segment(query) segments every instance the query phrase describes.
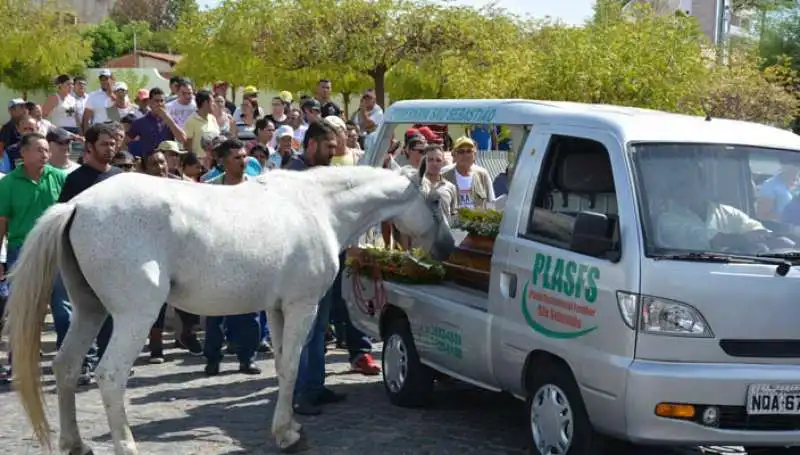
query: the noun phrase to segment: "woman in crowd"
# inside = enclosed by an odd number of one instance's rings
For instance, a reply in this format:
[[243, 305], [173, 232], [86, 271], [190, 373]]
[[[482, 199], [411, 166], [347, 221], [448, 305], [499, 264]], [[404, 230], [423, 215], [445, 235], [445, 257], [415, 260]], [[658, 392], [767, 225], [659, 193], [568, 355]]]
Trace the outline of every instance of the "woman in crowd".
[[245, 133], [249, 133], [254, 134], [257, 118], [258, 120], [258, 112], [254, 106], [253, 102], [249, 99], [245, 98], [242, 103], [241, 108], [242, 112], [241, 121], [236, 123], [236, 135], [241, 136]]
[[236, 130], [236, 125], [231, 114], [226, 107], [226, 101], [224, 97], [218, 95], [214, 97], [214, 105], [213, 114], [215, 115], [221, 134], [227, 136]]

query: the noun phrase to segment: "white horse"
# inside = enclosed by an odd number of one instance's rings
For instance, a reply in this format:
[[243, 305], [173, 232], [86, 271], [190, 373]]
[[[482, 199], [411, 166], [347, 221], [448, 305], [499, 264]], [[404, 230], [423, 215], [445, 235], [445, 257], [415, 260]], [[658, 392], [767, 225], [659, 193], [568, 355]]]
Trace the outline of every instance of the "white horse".
[[59, 268], [74, 308], [71, 326], [53, 365], [58, 394], [60, 421], [59, 448], [71, 455], [85, 455], [93, 452], [81, 439], [76, 419], [75, 394], [81, 362], [108, 313], [115, 319], [112, 340], [95, 372], [117, 455], [138, 454], [124, 408], [124, 391], [130, 371], [164, 302], [191, 313], [209, 316], [249, 313], [266, 309], [274, 345], [279, 391], [271, 430], [281, 451], [298, 450], [302, 445], [301, 425], [293, 418], [292, 399], [302, 347], [309, 334], [318, 303], [337, 275], [339, 253], [369, 228], [384, 220], [393, 220], [400, 231], [417, 239], [435, 257], [444, 258], [455, 245], [449, 230], [437, 215], [436, 192], [424, 196], [416, 181], [387, 170], [362, 166], [313, 169], [305, 172], [275, 171], [236, 186], [201, 185], [137, 174], [124, 174], [95, 185], [68, 203], [52, 206], [36, 223], [11, 274], [13, 292], [7, 305], [16, 387], [39, 442], [50, 448], [49, 427], [43, 407], [39, 365], [40, 332], [55, 274]]

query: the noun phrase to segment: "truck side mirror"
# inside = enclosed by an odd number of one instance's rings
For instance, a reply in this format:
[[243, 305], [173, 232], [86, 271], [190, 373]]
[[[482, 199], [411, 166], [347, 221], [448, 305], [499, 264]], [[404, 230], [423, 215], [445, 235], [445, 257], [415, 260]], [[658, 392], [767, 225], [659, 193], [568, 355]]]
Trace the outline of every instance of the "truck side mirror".
[[619, 249], [615, 247], [613, 238], [616, 227], [616, 220], [610, 219], [607, 215], [595, 212], [583, 211], [578, 214], [574, 222], [570, 248], [573, 251], [590, 256], [608, 259], [614, 262], [619, 261], [620, 257]]

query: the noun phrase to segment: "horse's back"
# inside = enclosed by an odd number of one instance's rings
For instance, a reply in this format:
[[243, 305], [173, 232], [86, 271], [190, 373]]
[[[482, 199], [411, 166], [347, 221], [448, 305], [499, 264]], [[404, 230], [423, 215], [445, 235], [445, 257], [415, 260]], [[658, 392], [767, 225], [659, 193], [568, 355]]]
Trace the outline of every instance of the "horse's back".
[[[274, 185], [249, 184], [232, 186], [207, 185], [147, 176], [127, 174], [115, 177], [92, 187], [74, 199], [76, 210], [69, 236], [79, 264], [91, 286], [130, 286], [124, 280], [144, 279], [156, 286], [168, 286], [169, 302], [204, 315], [209, 312], [188, 305], [228, 302], [225, 314], [236, 313], [234, 306], [241, 300], [242, 310], [250, 301], [267, 298], [270, 293], [288, 298], [287, 293], [298, 292], [295, 285], [301, 277], [318, 276], [326, 279], [337, 252], [332, 250], [327, 227], [315, 213], [319, 213], [320, 202], [315, 199], [313, 191], [307, 194], [286, 187], [287, 178], [277, 178]], [[316, 204], [317, 211], [308, 210]]]

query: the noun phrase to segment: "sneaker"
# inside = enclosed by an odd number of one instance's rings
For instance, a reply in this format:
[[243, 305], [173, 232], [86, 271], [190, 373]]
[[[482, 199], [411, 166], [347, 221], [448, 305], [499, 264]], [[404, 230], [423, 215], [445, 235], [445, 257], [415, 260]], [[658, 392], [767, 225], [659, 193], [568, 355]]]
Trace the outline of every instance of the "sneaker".
[[359, 372], [364, 375], [369, 376], [375, 376], [381, 373], [381, 368], [370, 354], [362, 354], [355, 359], [351, 364], [352, 370]]
[[301, 400], [293, 405], [293, 410], [295, 414], [306, 416], [314, 416], [321, 415], [322, 411], [319, 406], [317, 406], [305, 400]]
[[153, 364], [163, 364], [165, 361], [165, 359], [162, 352], [151, 352], [150, 356], [148, 360], [148, 363]]
[[320, 406], [329, 404], [333, 404], [341, 402], [345, 400], [347, 396], [346, 394], [337, 393], [333, 391], [326, 387], [324, 387], [320, 392], [318, 396], [311, 403], [316, 406]]
[[205, 366], [204, 371], [205, 375], [208, 377], [218, 376], [220, 373], [220, 363], [216, 362], [210, 362]]
[[94, 383], [94, 375], [90, 366], [86, 365], [81, 368], [81, 372], [78, 378], [78, 386], [85, 386], [90, 385]]
[[273, 350], [269, 342], [267, 341], [261, 341], [258, 346], [257, 348], [257, 352], [267, 354], [272, 354]]
[[179, 346], [189, 351], [190, 354], [195, 355], [203, 355], [203, 346], [198, 340], [195, 333], [191, 332], [189, 333], [185, 333], [180, 336], [178, 345]]
[[262, 370], [254, 363], [250, 362], [251, 363], [240, 363], [239, 372], [249, 375], [256, 375], [261, 374]]

